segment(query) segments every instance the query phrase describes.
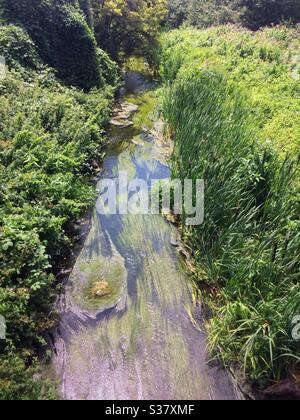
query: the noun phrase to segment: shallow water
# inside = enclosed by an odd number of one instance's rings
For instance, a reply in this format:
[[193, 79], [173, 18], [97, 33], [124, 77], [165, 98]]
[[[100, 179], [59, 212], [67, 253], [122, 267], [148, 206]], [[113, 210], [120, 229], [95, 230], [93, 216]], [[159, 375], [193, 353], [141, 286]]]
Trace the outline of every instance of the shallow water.
[[[160, 216], [150, 215], [102, 216], [95, 207], [90, 231], [67, 284], [60, 305], [61, 316], [60, 333], [56, 341], [57, 353], [53, 362], [61, 381], [61, 392], [65, 399], [109, 400], [144, 399], [237, 399], [237, 393], [226, 372], [215, 367], [209, 367], [207, 363], [206, 338], [195, 322], [200, 310], [193, 303], [192, 292], [185, 266], [172, 242], [177, 235], [177, 230]], [[146, 133], [139, 133], [133, 128], [123, 130], [114, 128], [110, 134], [113, 146], [108, 149], [103, 165], [103, 177], [117, 177], [119, 171], [127, 171], [130, 178], [141, 178], [150, 183], [151, 179], [166, 178], [170, 177], [170, 170], [163, 158], [164, 154], [156, 144], [156, 138]], [[100, 282], [105, 282], [110, 287], [110, 293], [100, 298], [92, 295], [91, 290]], [[130, 82], [136, 81], [138, 95], [142, 91], [140, 79], [130, 75]]]

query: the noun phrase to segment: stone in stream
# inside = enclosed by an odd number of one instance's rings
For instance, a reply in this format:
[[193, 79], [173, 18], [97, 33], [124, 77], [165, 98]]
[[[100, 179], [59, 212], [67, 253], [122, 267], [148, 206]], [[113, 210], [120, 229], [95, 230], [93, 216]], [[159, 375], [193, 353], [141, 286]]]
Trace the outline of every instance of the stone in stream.
[[[79, 318], [85, 318], [96, 319], [98, 315], [107, 310], [113, 308], [123, 308], [123, 304], [126, 300], [127, 272], [124, 265], [124, 261], [117, 253], [109, 258], [94, 254], [91, 258], [89, 253], [85, 254], [83, 250], [74, 267], [65, 290], [65, 312], [70, 311]], [[94, 226], [92, 226], [90, 233], [85, 244], [93, 243]]]
[[181, 241], [179, 235], [173, 235], [175, 234], [171, 235], [171, 239], [170, 242], [172, 246], [176, 247], [180, 247], [181, 245]]
[[133, 122], [130, 119], [130, 118], [132, 114], [137, 112], [139, 108], [137, 105], [131, 103], [125, 102], [119, 105], [119, 107], [115, 108], [114, 113], [114, 115], [110, 122], [110, 124], [120, 128], [127, 128], [133, 126]]
[[94, 284], [92, 288], [91, 289], [90, 293], [92, 296], [93, 297], [100, 298], [105, 296], [109, 296], [112, 292], [111, 288], [109, 286], [108, 282], [107, 282], [103, 280]]
[[128, 120], [120, 120], [116, 118], [115, 118], [110, 121], [110, 124], [120, 128], [127, 128], [133, 126], [133, 122]]
[[139, 108], [138, 105], [127, 102], [125, 102], [122, 104], [122, 108], [123, 112], [135, 113], [138, 112]]

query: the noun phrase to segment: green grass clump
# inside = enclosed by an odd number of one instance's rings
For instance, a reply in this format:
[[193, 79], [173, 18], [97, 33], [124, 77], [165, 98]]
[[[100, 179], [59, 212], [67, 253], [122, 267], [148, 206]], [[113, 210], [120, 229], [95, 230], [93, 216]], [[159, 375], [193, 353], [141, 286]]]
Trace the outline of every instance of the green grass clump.
[[229, 25], [200, 31], [195, 29], [175, 30], [163, 36], [163, 75], [166, 80], [174, 80], [179, 70], [187, 69], [192, 66], [217, 70], [225, 76], [230, 86], [241, 88], [247, 93], [247, 99], [251, 114], [253, 128], [256, 128], [255, 138], [263, 145], [271, 143], [284, 160], [286, 153], [293, 154], [299, 152], [300, 140], [300, 103], [299, 99], [300, 89], [300, 43], [299, 29], [291, 29], [283, 26], [265, 29], [261, 31], [255, 32]]
[[[300, 314], [299, 261], [300, 238], [299, 231], [299, 139], [296, 134], [300, 128], [293, 123], [299, 106], [296, 102], [300, 81], [294, 78], [286, 58], [289, 53], [297, 51], [296, 33], [284, 28], [273, 28], [257, 34], [231, 27], [221, 27], [205, 31], [189, 30], [174, 31], [164, 36], [162, 70], [166, 83], [164, 115], [174, 135], [175, 146], [172, 165], [174, 178], [205, 179], [205, 220], [203, 225], [196, 227], [185, 226], [185, 216], [181, 219], [185, 241], [193, 248], [200, 282], [204, 280], [220, 290], [217, 300], [211, 301], [214, 312], [213, 318], [208, 324], [210, 349], [227, 365], [237, 362], [244, 368], [246, 375], [260, 387], [265, 387], [272, 381], [281, 379], [299, 363], [300, 344], [292, 338], [292, 320], [295, 315]], [[280, 143], [284, 126], [278, 121], [281, 113], [291, 120], [291, 130], [286, 130], [285, 149]], [[278, 126], [279, 130], [273, 129], [267, 142], [264, 136], [269, 125]], [[284, 51], [271, 39], [287, 45]]]

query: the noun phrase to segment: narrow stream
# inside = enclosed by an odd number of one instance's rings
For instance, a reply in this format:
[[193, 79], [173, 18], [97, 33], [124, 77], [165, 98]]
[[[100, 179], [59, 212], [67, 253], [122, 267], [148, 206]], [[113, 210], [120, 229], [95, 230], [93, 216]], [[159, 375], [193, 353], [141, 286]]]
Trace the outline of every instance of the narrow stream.
[[[185, 266], [172, 242], [177, 235], [177, 230], [160, 216], [124, 215], [99, 215], [95, 206], [90, 231], [65, 288], [60, 304], [61, 320], [53, 364], [60, 379], [62, 396], [68, 400], [82, 399], [86, 400], [175, 399], [238, 399], [238, 395], [227, 373], [216, 367], [209, 367], [207, 363], [206, 340], [205, 336], [192, 320], [192, 313], [196, 318], [198, 310], [193, 303], [191, 288]], [[150, 183], [151, 179], [168, 178], [170, 174], [162, 144], [147, 131], [139, 132], [136, 127], [110, 129], [111, 146], [107, 149], [103, 165], [103, 177], [115, 179], [120, 171], [127, 171], [130, 179], [141, 178]], [[128, 78], [131, 91], [137, 98], [147, 86], [140, 75], [131, 73]]]

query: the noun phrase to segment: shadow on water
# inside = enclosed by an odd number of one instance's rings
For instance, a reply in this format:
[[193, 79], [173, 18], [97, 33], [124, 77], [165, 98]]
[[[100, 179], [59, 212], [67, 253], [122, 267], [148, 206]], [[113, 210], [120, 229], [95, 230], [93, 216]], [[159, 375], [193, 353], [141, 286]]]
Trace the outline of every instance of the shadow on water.
[[[61, 391], [65, 399], [111, 400], [158, 399], [238, 399], [235, 389], [226, 372], [207, 365], [206, 341], [205, 336], [191, 319], [191, 314], [196, 314], [189, 282], [182, 262], [176, 250], [171, 244], [173, 236], [178, 232], [160, 216], [150, 215], [99, 215], [95, 206], [91, 229], [65, 288], [60, 308], [61, 314], [60, 333], [56, 340], [56, 355], [53, 362], [61, 381]], [[117, 178], [119, 171], [127, 171], [129, 179], [140, 178], [146, 180], [149, 186], [152, 179], [170, 178], [170, 168], [161, 162], [154, 153], [155, 137], [134, 127], [123, 129], [112, 127], [109, 132], [111, 144], [107, 149], [103, 165], [103, 177]], [[127, 76], [127, 87], [138, 96], [154, 86], [139, 73], [129, 72]], [[95, 291], [103, 294], [95, 295]]]

